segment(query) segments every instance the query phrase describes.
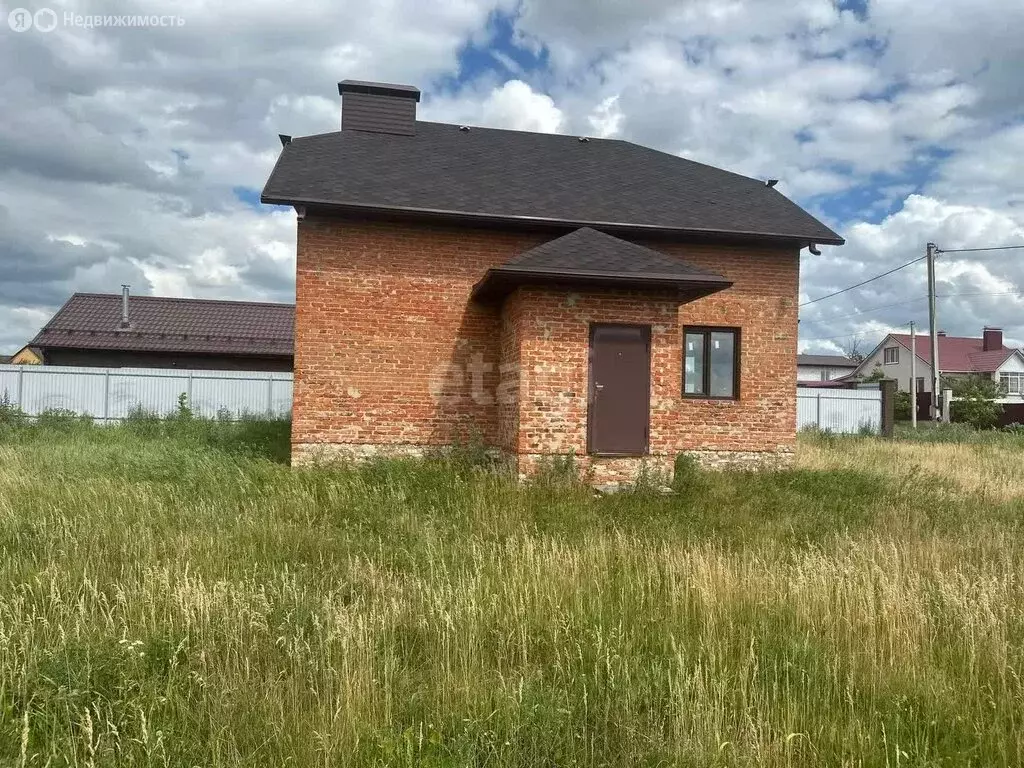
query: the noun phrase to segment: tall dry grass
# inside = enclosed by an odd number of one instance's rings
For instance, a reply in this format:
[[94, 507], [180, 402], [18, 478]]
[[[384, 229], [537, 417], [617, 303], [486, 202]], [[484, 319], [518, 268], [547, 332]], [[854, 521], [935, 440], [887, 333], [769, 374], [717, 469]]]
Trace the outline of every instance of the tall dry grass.
[[[541, 765], [848, 766], [1019, 765], [1024, 757], [1024, 604], [1019, 495], [981, 493], [974, 485], [936, 480], [930, 467], [942, 451], [912, 468], [904, 446], [873, 441], [814, 441], [802, 446], [801, 468], [781, 473], [703, 475], [672, 498], [641, 491], [605, 498], [549, 481], [523, 487], [458, 460], [296, 471], [197, 430], [174, 433], [72, 427], [8, 430], [0, 441], [0, 765], [537, 766]], [[949, 458], [981, 478], [1002, 472], [985, 452], [961, 454], [949, 446]]]

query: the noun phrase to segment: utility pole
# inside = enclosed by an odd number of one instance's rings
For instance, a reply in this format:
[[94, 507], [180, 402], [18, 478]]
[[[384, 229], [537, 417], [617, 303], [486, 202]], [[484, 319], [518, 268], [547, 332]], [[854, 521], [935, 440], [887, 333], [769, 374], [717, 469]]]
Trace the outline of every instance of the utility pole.
[[917, 429], [917, 412], [916, 357], [916, 330], [914, 321], [909, 321], [910, 331], [911, 352], [910, 371], [910, 404], [912, 428]]
[[930, 334], [932, 379], [931, 406], [930, 411], [933, 421], [937, 422], [940, 418], [939, 407], [939, 390], [940, 382], [938, 334], [936, 311], [936, 289], [935, 258], [937, 250], [936, 244], [928, 242], [927, 247], [927, 268]]

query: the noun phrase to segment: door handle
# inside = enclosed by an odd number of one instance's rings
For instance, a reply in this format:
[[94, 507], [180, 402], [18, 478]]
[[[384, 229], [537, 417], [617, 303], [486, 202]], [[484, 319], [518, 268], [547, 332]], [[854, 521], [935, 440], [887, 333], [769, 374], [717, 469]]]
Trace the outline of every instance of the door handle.
[[595, 389], [600, 390], [604, 389], [604, 385], [599, 383], [595, 383]]

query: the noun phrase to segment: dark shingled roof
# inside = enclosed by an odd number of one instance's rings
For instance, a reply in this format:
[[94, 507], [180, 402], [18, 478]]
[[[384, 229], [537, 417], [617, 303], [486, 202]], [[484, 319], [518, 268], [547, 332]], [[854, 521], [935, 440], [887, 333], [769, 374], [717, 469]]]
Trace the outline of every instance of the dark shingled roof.
[[129, 329], [121, 329], [121, 294], [75, 293], [29, 344], [42, 348], [64, 348], [278, 356], [293, 354], [294, 324], [294, 305], [256, 302], [209, 300], [141, 296], [131, 296], [129, 302]]
[[485, 276], [473, 289], [474, 298], [484, 299], [503, 295], [523, 284], [565, 284], [647, 289], [668, 289], [682, 291], [689, 301], [730, 287], [733, 283], [720, 275], [701, 270], [671, 256], [589, 228], [582, 228], [528, 250], [496, 268], [490, 269]]
[[577, 137], [485, 128], [462, 130], [456, 125], [416, 121], [414, 136], [350, 130], [297, 138], [284, 147], [260, 198], [266, 203], [447, 215], [490, 221], [516, 221], [737, 237], [773, 238], [800, 243], [843, 244], [837, 234], [764, 182], [621, 140], [597, 139], [582, 141]]

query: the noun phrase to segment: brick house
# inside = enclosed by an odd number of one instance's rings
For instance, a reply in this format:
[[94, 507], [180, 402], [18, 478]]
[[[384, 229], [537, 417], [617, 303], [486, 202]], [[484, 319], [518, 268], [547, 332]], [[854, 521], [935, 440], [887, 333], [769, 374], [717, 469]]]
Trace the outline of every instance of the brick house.
[[644, 461], [668, 471], [681, 451], [708, 463], [778, 464], [794, 449], [799, 251], [817, 244], [842, 244], [843, 239], [765, 183], [623, 141], [450, 125], [415, 120], [419, 91], [411, 87], [344, 80], [339, 86], [342, 102], [341, 131], [282, 141], [283, 150], [261, 196], [264, 203], [293, 205], [298, 213], [293, 462], [332, 456], [415, 455], [427, 448], [482, 438], [528, 475], [545, 458], [573, 454], [599, 483], [633, 477]]

